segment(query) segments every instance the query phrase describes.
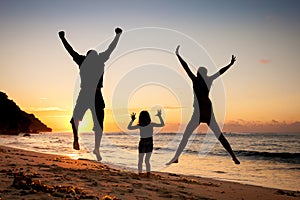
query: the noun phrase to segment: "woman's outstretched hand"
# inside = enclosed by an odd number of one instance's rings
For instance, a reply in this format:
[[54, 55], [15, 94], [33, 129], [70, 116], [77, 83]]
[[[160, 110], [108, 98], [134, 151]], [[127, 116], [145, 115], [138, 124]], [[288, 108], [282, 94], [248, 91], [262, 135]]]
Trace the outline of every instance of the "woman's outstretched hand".
[[235, 64], [233, 63], [236, 62], [236, 56], [232, 55], [231, 62], [231, 64]]
[[175, 51], [175, 54], [178, 55], [179, 55], [179, 51], [180, 45], [178, 45]]
[[160, 109], [158, 111], [157, 109], [157, 114], [154, 116], [161, 116], [162, 113]]
[[59, 31], [59, 33], [58, 33], [60, 38], [64, 38], [65, 36], [65, 32], [63, 31]]
[[133, 122], [136, 118], [136, 113], [133, 112], [130, 116]]

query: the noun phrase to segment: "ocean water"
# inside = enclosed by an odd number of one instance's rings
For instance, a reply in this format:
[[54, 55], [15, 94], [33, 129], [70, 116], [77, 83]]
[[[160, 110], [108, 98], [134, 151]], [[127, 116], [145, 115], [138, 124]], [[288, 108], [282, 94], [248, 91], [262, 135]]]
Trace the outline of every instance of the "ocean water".
[[[154, 135], [154, 150], [151, 157], [151, 166], [153, 171], [157, 171], [205, 177], [267, 187], [300, 191], [300, 133], [226, 133], [225, 135], [242, 164], [236, 165], [232, 162], [231, 158], [223, 148], [213, 134], [200, 133], [192, 135], [187, 146], [178, 163], [170, 166], [165, 165], [173, 156], [182, 136], [181, 133], [162, 133]], [[0, 136], [0, 145], [2, 145], [45, 153], [57, 154], [69, 156], [75, 159], [82, 158], [96, 160], [95, 156], [91, 153], [94, 145], [94, 133], [81, 133], [80, 137], [81, 151], [76, 151], [72, 149], [72, 133], [43, 133], [41, 134], [33, 134], [29, 137], [17, 136]], [[105, 133], [102, 139], [100, 152], [103, 158], [102, 163], [109, 164], [118, 167], [133, 170], [137, 170], [137, 147], [140, 136], [136, 133]]]

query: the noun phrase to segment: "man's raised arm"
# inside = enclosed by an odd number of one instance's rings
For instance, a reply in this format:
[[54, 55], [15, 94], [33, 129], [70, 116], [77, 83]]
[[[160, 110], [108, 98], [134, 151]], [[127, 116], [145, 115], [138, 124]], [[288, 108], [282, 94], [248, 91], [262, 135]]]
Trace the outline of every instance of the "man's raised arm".
[[76, 51], [75, 52], [69, 43], [68, 43], [65, 37], [65, 32], [63, 31], [61, 31], [58, 33], [61, 40], [65, 48], [73, 58], [78, 57], [79, 55]]
[[119, 40], [120, 36], [122, 32], [122, 29], [120, 28], [116, 28], [115, 31], [116, 34], [115, 37], [111, 43], [108, 48], [104, 53], [107, 54], [108, 58], [110, 55], [116, 47]]

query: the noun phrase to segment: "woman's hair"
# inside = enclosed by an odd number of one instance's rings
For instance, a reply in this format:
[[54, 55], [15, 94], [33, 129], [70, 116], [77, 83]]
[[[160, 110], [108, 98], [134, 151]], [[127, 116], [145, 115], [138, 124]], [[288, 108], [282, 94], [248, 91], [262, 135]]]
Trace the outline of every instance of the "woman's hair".
[[151, 123], [151, 119], [149, 114], [148, 111], [143, 110], [143, 111], [140, 112], [139, 116], [139, 120], [138, 125], [141, 126], [146, 126], [150, 124]]
[[199, 67], [197, 71], [197, 73], [198, 73], [202, 76], [207, 76], [207, 69], [204, 67]]

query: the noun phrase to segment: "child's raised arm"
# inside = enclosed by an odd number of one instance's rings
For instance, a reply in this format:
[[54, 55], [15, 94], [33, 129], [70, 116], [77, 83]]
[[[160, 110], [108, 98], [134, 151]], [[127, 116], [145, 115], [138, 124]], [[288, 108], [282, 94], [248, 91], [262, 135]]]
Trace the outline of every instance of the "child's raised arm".
[[136, 119], [136, 115], [135, 117], [136, 113], [133, 113], [130, 115], [131, 119], [131, 120], [128, 125], [127, 129], [130, 130], [134, 130], [140, 128], [136, 125], [132, 125], [135, 119]]
[[165, 124], [161, 116], [161, 110], [158, 110], [156, 116], [158, 116], [160, 121], [160, 124], [156, 123], [152, 123], [154, 127], [163, 127]]

